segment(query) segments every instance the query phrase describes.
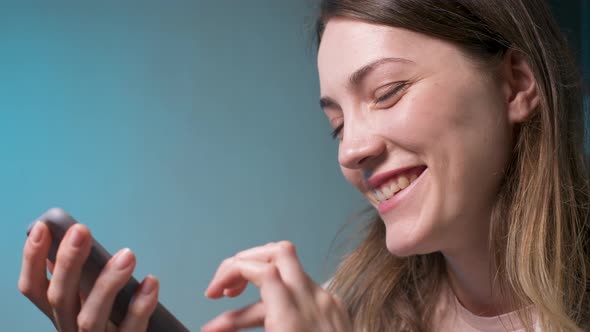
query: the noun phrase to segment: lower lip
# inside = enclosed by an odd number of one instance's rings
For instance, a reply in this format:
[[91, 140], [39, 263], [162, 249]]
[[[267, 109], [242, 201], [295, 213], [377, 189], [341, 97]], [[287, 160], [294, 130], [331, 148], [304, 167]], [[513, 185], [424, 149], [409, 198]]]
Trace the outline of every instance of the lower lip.
[[385, 201], [378, 204], [378, 212], [382, 215], [388, 212], [398, 206], [407, 196], [411, 194], [414, 189], [421, 181], [424, 176], [428, 171], [427, 167], [420, 175], [420, 176], [413, 181], [409, 186], [393, 196], [389, 199]]

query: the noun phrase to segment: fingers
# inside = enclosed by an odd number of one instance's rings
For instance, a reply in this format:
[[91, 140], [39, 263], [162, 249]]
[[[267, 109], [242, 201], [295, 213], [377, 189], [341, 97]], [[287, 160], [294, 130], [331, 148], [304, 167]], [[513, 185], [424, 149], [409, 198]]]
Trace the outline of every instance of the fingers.
[[46, 274], [46, 259], [48, 255], [51, 243], [51, 235], [47, 226], [43, 222], [38, 222], [33, 228], [24, 246], [21, 272], [18, 283], [19, 290], [24, 295], [44, 313], [52, 319], [52, 311], [46, 296], [49, 283]]
[[144, 280], [134, 296], [129, 307], [125, 318], [119, 327], [119, 332], [127, 332], [146, 331], [149, 322], [149, 319], [156, 307], [158, 302], [159, 282], [155, 277], [148, 275]]
[[201, 332], [229, 332], [238, 331], [242, 329], [257, 327], [264, 325], [265, 313], [265, 308], [263, 302], [257, 302], [246, 307], [236, 310], [226, 312], [216, 317], [201, 328]]
[[261, 303], [256, 310], [249, 307], [235, 311], [226, 312], [204, 326], [202, 331], [213, 332], [235, 331], [245, 328], [260, 326], [264, 326], [267, 331], [310, 331], [322, 326], [332, 331], [350, 331], [350, 321], [347, 313], [340, 300], [336, 299], [318, 285], [304, 272], [298, 259], [293, 245], [288, 242], [279, 242], [247, 250], [225, 260], [220, 266], [204, 294], [211, 298], [218, 298], [224, 296], [235, 296], [242, 292], [246, 283], [251, 282], [260, 289]]
[[[233, 269], [236, 262], [247, 260], [270, 263], [277, 266], [283, 280], [290, 286], [299, 291], [310, 291], [313, 283], [304, 271], [300, 264], [296, 254], [294, 245], [287, 241], [283, 241], [278, 243], [271, 243], [264, 246], [253, 248], [239, 253], [234, 257], [224, 260], [218, 269], [207, 290], [206, 295], [212, 298], [219, 298], [223, 296], [228, 296], [233, 297], [241, 294], [246, 287], [248, 280], [239, 277]], [[224, 283], [218, 283], [221, 279]]]
[[264, 246], [253, 248], [239, 253], [235, 256], [245, 259], [251, 259], [274, 263], [276, 264], [284, 281], [289, 284], [294, 285], [309, 285], [309, 280], [302, 267], [297, 256], [295, 247], [291, 242], [285, 241], [275, 243], [270, 243]]
[[257, 261], [234, 258], [230, 266], [227, 267], [224, 272], [219, 274], [211, 283], [205, 293], [207, 297], [214, 298], [221, 297], [221, 293], [223, 289], [231, 287], [244, 280], [251, 282], [260, 288], [264, 287], [264, 283], [273, 282], [278, 282], [282, 284], [281, 276], [277, 268], [274, 264], [261, 262]]
[[63, 332], [78, 331], [76, 320], [80, 308], [79, 289], [82, 267], [88, 256], [92, 244], [90, 231], [84, 225], [76, 224], [71, 227], [66, 233], [58, 249], [53, 275], [47, 291], [47, 299], [52, 308], [56, 324], [59, 330]]
[[215, 299], [223, 297], [225, 289], [231, 289], [235, 290], [228, 293], [233, 294], [237, 293], [238, 290], [243, 289], [247, 286], [248, 280], [244, 278], [239, 278], [239, 275], [232, 279], [232, 283], [225, 282], [223, 289], [218, 285], [217, 281], [220, 280], [221, 276], [227, 274], [227, 271], [233, 266], [235, 262], [239, 258], [235, 257], [236, 256], [226, 259], [221, 263], [208, 287], [205, 292], [205, 296], [210, 298]]
[[121, 250], [111, 258], [101, 272], [94, 285], [91, 291], [88, 295], [80, 312], [77, 318], [77, 326], [83, 331], [104, 331], [108, 322], [114, 301], [117, 294], [130, 278], [136, 263], [135, 257], [131, 251], [127, 248]]
[[[46, 224], [39, 222], [33, 227], [24, 247], [21, 271], [18, 283], [19, 290], [47, 315], [61, 332], [96, 331], [104, 332], [107, 328], [112, 307], [117, 294], [130, 278], [136, 263], [134, 254], [128, 249], [123, 249], [109, 261], [97, 279], [90, 294], [80, 294], [79, 289], [83, 266], [88, 256], [92, 244], [90, 231], [83, 225], [77, 224], [70, 228], [61, 242], [57, 252], [55, 266], [47, 260], [51, 243], [51, 234]], [[126, 316], [117, 331], [126, 332], [145, 331], [148, 325], [149, 319], [158, 304], [159, 282], [154, 276], [147, 276], [139, 287], [130, 304]], [[52, 273], [52, 280], [47, 280], [47, 268]]]
[[223, 291], [223, 295], [229, 297], [236, 297], [242, 294], [244, 292], [243, 291], [247, 288], [248, 282], [244, 280], [242, 281], [237, 282], [237, 286], [235, 286], [231, 288], [225, 288]]
[[54, 264], [48, 259], [46, 259], [46, 264], [47, 268], [52, 275], [53, 275], [54, 269]]

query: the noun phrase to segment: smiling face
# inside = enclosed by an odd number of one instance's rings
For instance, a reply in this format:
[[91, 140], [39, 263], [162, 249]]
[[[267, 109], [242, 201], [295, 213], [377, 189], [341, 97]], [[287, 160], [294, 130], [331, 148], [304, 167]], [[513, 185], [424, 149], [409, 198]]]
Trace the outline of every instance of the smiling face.
[[507, 116], [507, 101], [497, 75], [477, 64], [453, 44], [421, 34], [398, 28], [371, 24], [344, 18], [333, 18], [326, 25], [319, 48], [318, 61], [322, 106], [340, 141], [338, 159], [345, 178], [363, 193], [379, 213], [386, 226], [386, 245], [391, 253], [402, 256], [440, 251], [463, 250], [486, 241], [491, 212], [512, 147], [511, 136], [513, 128]]

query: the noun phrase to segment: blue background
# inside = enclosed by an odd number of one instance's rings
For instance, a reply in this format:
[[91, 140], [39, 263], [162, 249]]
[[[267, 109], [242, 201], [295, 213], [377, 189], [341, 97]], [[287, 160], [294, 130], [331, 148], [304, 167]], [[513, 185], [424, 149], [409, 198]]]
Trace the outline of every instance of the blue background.
[[[220, 260], [244, 249], [285, 238], [295, 243], [306, 271], [319, 283], [328, 278], [340, 251], [329, 247], [342, 225], [366, 204], [342, 178], [336, 160], [336, 145], [329, 137], [330, 128], [318, 106], [318, 87], [313, 36], [314, 0], [284, 1], [270, 0], [110, 1], [0, 1], [0, 209], [2, 213], [0, 295], [1, 331], [52, 331], [52, 324], [18, 291], [17, 285], [26, 226], [49, 207], [62, 206], [87, 225], [111, 253], [128, 246], [138, 255], [137, 278], [153, 273], [161, 280], [161, 301], [193, 331], [221, 311], [245, 305], [259, 298], [252, 287], [239, 299], [212, 301], [202, 295]], [[581, 11], [564, 7], [554, 2], [567, 32], [571, 33], [587, 78], [590, 71], [590, 2], [578, 1], [584, 19], [574, 20]]]
[[17, 289], [26, 226], [49, 207], [62, 206], [88, 227], [110, 252], [129, 246], [138, 256], [137, 278], [153, 273], [161, 280], [161, 301], [193, 331], [220, 312], [258, 300], [255, 289], [250, 288], [244, 298], [218, 301], [207, 300], [202, 294], [221, 260], [241, 250], [273, 241], [288, 239], [295, 243], [306, 271], [319, 283], [329, 276], [335, 255], [329, 255], [331, 243], [342, 224], [365, 203], [344, 180], [337, 165], [337, 144], [330, 139], [330, 127], [318, 105], [319, 94], [313, 36], [314, 8], [309, 1], [135, 1], [131, 2], [99, 1], [41, 2], [0, 5], [0, 159], [0, 203], [2, 214], [0, 295], [1, 331], [52, 331], [52, 325]]

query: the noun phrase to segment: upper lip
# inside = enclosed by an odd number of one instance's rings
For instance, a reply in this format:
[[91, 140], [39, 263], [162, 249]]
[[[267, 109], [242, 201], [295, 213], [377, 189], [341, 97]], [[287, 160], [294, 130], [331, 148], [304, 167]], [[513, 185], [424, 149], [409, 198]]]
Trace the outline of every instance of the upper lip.
[[395, 169], [390, 171], [388, 171], [371, 176], [367, 181], [367, 185], [370, 190], [373, 190], [379, 187], [392, 178], [396, 177], [399, 174], [407, 171], [407, 170], [415, 168], [421, 165], [412, 165], [414, 166], [409, 166]]

